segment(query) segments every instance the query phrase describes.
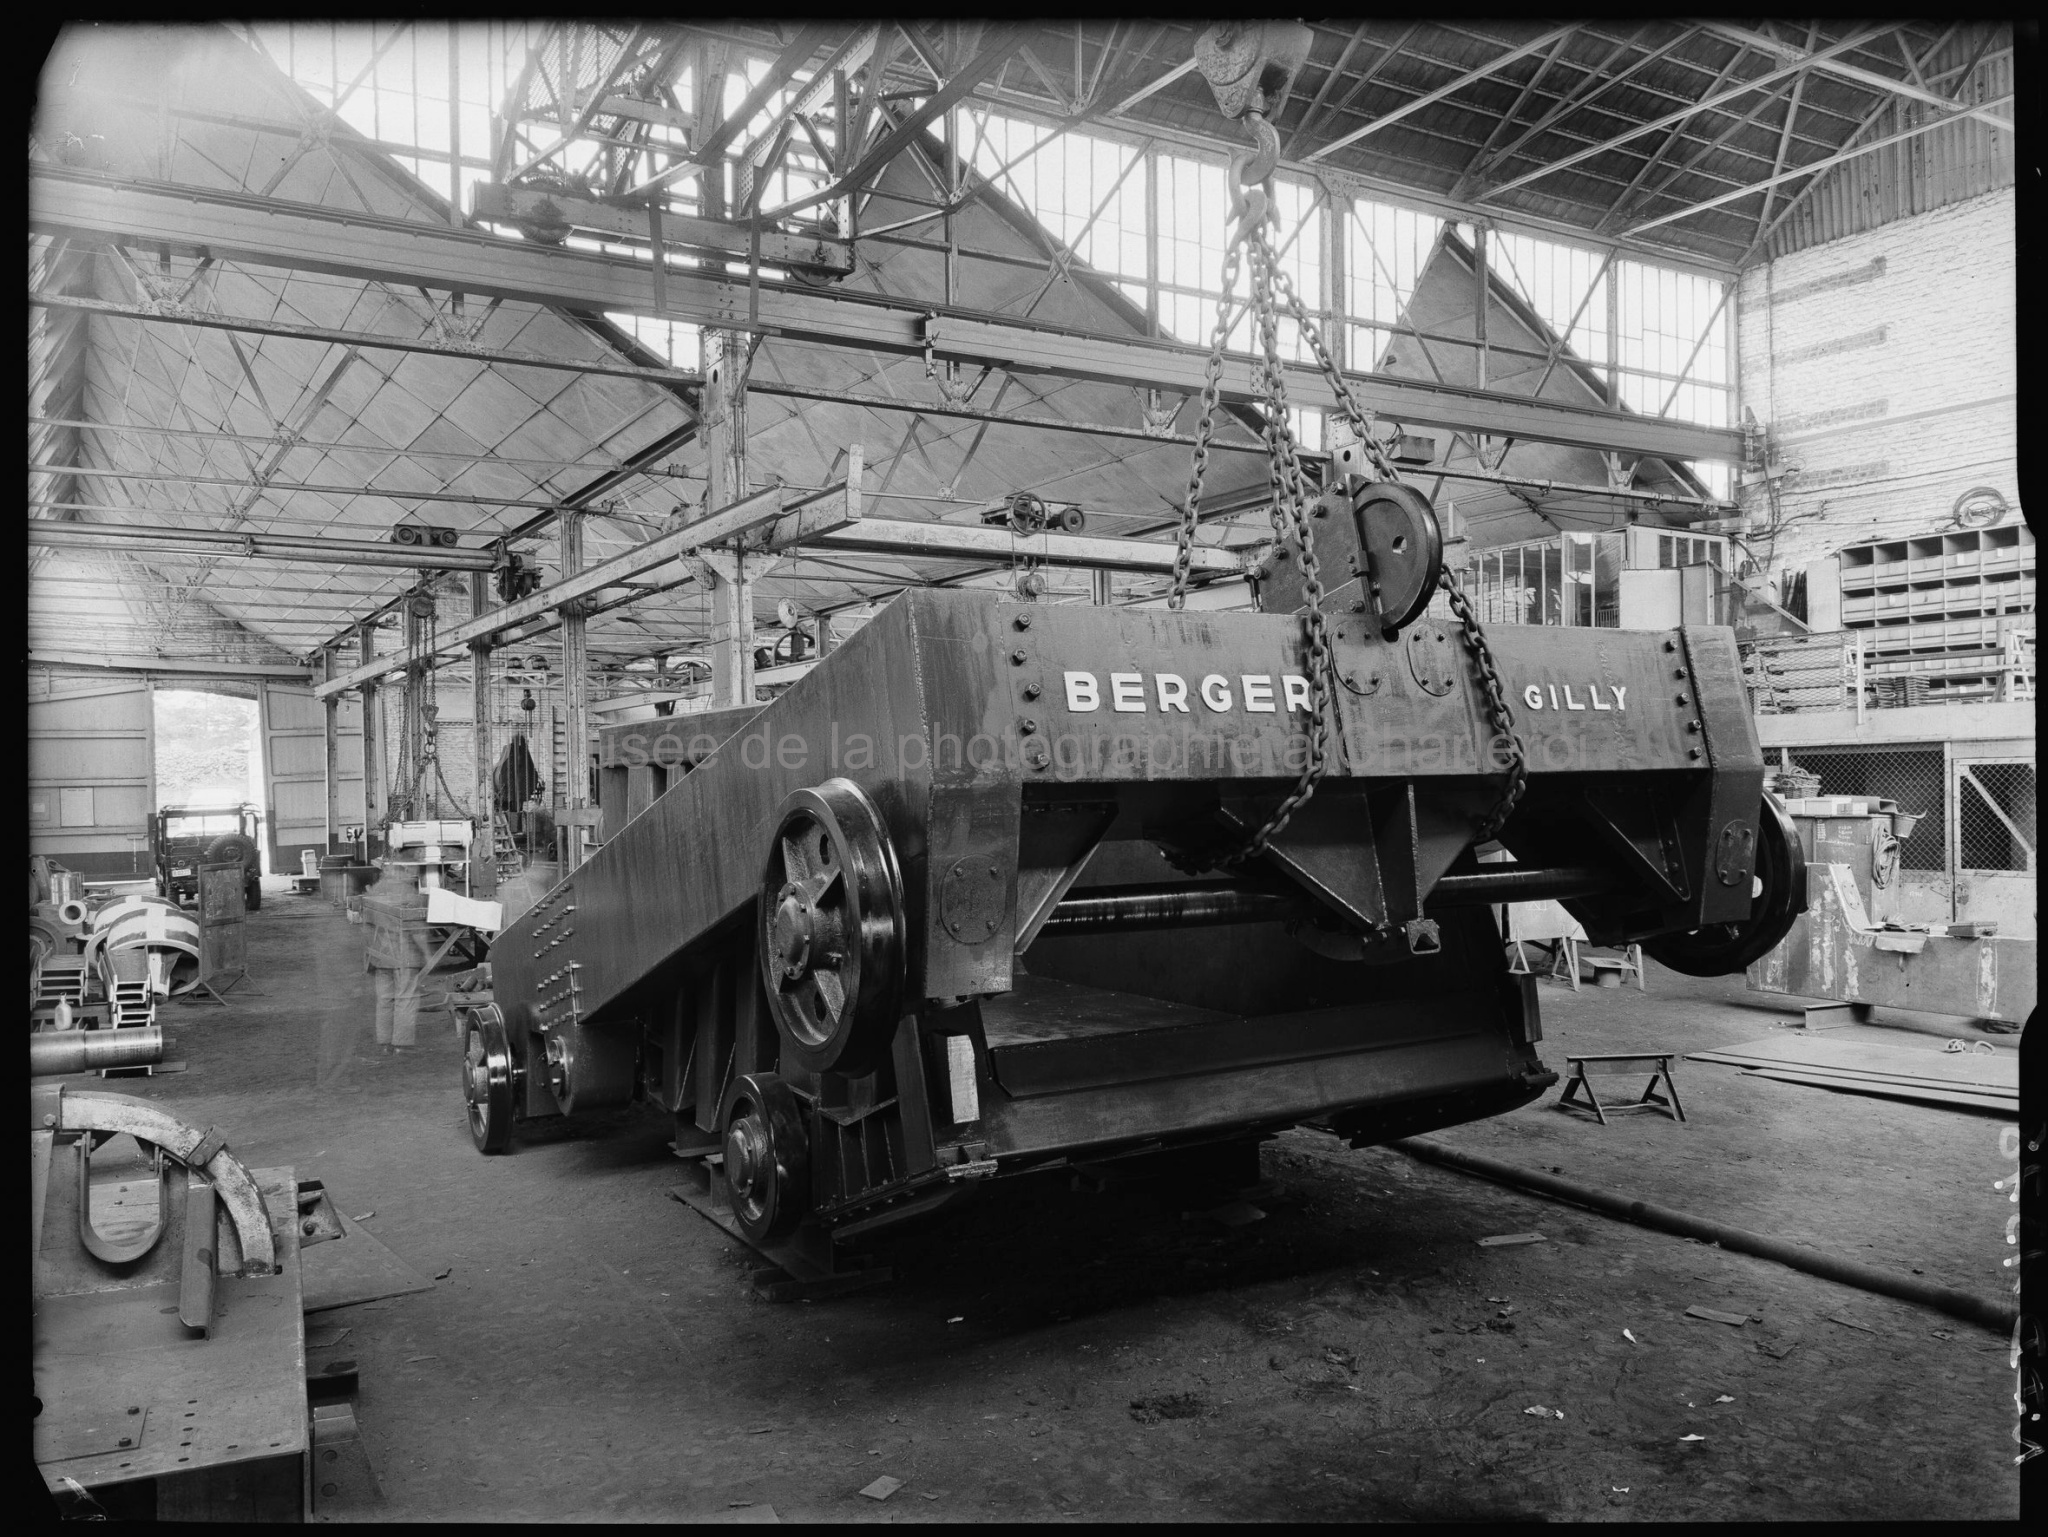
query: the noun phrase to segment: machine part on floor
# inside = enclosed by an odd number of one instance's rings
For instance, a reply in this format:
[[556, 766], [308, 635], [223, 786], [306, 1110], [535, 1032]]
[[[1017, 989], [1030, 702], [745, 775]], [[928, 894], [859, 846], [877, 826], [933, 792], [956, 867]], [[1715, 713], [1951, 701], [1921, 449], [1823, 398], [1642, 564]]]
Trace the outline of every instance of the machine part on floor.
[[345, 1401], [314, 1403], [311, 1409], [311, 1439], [310, 1518], [315, 1521], [338, 1521], [361, 1517], [360, 1513], [384, 1504], [384, 1497], [358, 1427], [354, 1404]]
[[240, 1273], [246, 1276], [272, 1275], [279, 1265], [272, 1234], [272, 1217], [250, 1173], [229, 1151], [218, 1130], [198, 1131], [143, 1100], [105, 1091], [56, 1086], [31, 1091], [31, 1128], [63, 1135], [88, 1133], [129, 1134], [140, 1145], [158, 1149], [181, 1165], [207, 1176], [212, 1182], [237, 1239]]
[[1548, 1174], [1524, 1169], [1419, 1137], [1389, 1144], [1414, 1158], [1562, 1200], [1632, 1222], [1762, 1258], [1873, 1293], [1923, 1305], [2003, 1334], [2010, 1334], [2019, 1316], [2015, 1305], [1931, 1283], [1785, 1241]]
[[[1716, 878], [1727, 883], [1727, 873], [1737, 871], [1755, 883], [1755, 899], [1750, 913], [1742, 919], [1642, 941], [1645, 952], [1670, 969], [1694, 976], [1726, 975], [1748, 968], [1781, 944], [1809, 905], [1806, 857], [1794, 822], [1774, 796], [1764, 794], [1764, 810], [1753, 833], [1737, 819], [1722, 830], [1724, 843], [1717, 852]], [[1751, 842], [1737, 851], [1731, 833], [1749, 833]]]
[[1748, 962], [1745, 977], [1750, 991], [1906, 1009], [2023, 1026], [2038, 1001], [2037, 938], [1998, 933], [1995, 926], [1904, 923], [1899, 886], [1880, 878], [1887, 868], [1882, 849], [1897, 846], [1896, 813], [1891, 802], [1817, 798], [1799, 802], [1787, 821], [1805, 855], [1806, 902], [1781, 944]]
[[[1730, 883], [1763, 811], [1762, 770], [1729, 631], [1492, 630], [1514, 698], [1527, 693], [1528, 787], [1497, 836], [1515, 865], [1478, 864], [1481, 829], [1500, 800], [1487, 702], [1469, 669], [1442, 695], [1423, 689], [1393, 643], [1369, 628], [1336, 641], [1339, 665], [1382, 673], [1379, 692], [1332, 697], [1329, 774], [1260, 858], [1228, 881], [1190, 881], [1164, 851], [1237, 844], [1296, 783], [1307, 722], [1306, 643], [1298, 615], [1007, 604], [989, 593], [905, 592], [770, 704], [708, 718], [701, 747], [666, 761], [646, 722], [600, 732], [604, 783], [632, 809], [590, 859], [508, 924], [493, 949], [493, 1003], [502, 1016], [516, 1116], [574, 1115], [625, 1090], [675, 1116], [677, 1146], [699, 1148], [752, 1118], [734, 1183], [754, 1225], [787, 1221], [793, 1188], [804, 1207], [795, 1233], [846, 1236], [947, 1204], [980, 1180], [1312, 1124], [1369, 1142], [1504, 1112], [1557, 1081], [1538, 1058], [1535, 990], [1509, 974], [1489, 901], [1554, 893], [1599, 944], [1625, 944], [1750, 916], [1749, 870]], [[764, 1085], [772, 1074], [793, 1103], [810, 1174], [798, 1177]], [[1665, 681], [1680, 667], [1697, 680], [1681, 707]], [[1732, 820], [1751, 829], [1724, 860], [1720, 834]], [[739, 1111], [727, 1091], [747, 1078], [761, 1095]]]
[[[291, 1170], [248, 1169], [232, 1156], [218, 1131], [197, 1132], [136, 1099], [52, 1085], [31, 1088], [31, 1227], [34, 1391], [41, 1405], [32, 1430], [34, 1456], [47, 1485], [85, 1490], [114, 1519], [291, 1521], [303, 1518], [308, 1425], [297, 1235]], [[128, 1132], [148, 1159], [144, 1179], [94, 1182], [90, 1152], [116, 1132]]]
[[509, 1151], [516, 1108], [515, 1067], [501, 1012], [493, 1003], [479, 1006], [458, 1006], [457, 1014], [463, 1030], [467, 1118], [473, 1142], [481, 1153], [494, 1154]]
[[161, 1063], [166, 1045], [161, 1027], [151, 1026], [112, 1029], [34, 1032], [30, 1034], [31, 1077], [58, 1076]]
[[[84, 952], [88, 963], [96, 966], [102, 953], [133, 949], [147, 951], [148, 983], [157, 996], [186, 995], [199, 984], [201, 969], [201, 924], [198, 917], [163, 898], [132, 896], [118, 899], [94, 913]], [[198, 877], [193, 877], [195, 895]]]

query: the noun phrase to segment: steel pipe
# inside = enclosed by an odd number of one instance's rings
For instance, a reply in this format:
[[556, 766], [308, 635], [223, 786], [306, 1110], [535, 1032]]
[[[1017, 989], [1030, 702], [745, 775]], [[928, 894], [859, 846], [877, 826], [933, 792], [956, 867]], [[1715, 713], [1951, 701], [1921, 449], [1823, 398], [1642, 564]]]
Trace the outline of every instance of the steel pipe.
[[2019, 1316], [2016, 1304], [1943, 1286], [1573, 1181], [1521, 1168], [1422, 1138], [1394, 1140], [1386, 1145], [1412, 1157], [1569, 1202], [1642, 1225], [1777, 1262], [1802, 1271], [1860, 1289], [1924, 1305], [2003, 1334], [2010, 1334]]
[[160, 1025], [112, 1029], [33, 1032], [30, 1036], [31, 1077], [55, 1076], [107, 1069], [158, 1064], [163, 1058], [165, 1043]]
[[[1316, 910], [1309, 897], [1226, 885], [1158, 886], [1100, 887], [1062, 900], [1042, 927], [1040, 937], [1281, 921]], [[1442, 877], [1425, 901], [1429, 907], [1468, 906], [1577, 897], [1618, 889], [1618, 881], [1606, 872], [1590, 868], [1506, 869]]]
[[1061, 900], [1039, 931], [1039, 938], [1128, 931], [1279, 921], [1307, 911], [1307, 899], [1231, 886], [1131, 886], [1102, 888]]
[[1567, 899], [1623, 889], [1621, 880], [1604, 870], [1583, 867], [1536, 868], [1510, 866], [1441, 877], [1427, 898], [1428, 906], [1460, 906]]

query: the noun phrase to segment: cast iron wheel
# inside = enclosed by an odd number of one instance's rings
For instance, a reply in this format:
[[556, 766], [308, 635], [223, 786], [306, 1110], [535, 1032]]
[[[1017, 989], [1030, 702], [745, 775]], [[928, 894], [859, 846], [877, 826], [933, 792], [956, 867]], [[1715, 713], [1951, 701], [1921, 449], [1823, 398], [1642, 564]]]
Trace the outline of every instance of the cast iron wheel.
[[735, 1077], [724, 1093], [720, 1121], [723, 1131], [723, 1172], [734, 1220], [747, 1238], [756, 1243], [772, 1242], [787, 1236], [798, 1224], [809, 1202], [808, 1134], [804, 1116], [793, 1092], [778, 1074], [760, 1073]]
[[1644, 941], [1643, 951], [1674, 971], [1703, 977], [1735, 974], [1764, 957], [1785, 939], [1798, 915], [1807, 909], [1806, 861], [1795, 823], [1775, 796], [1766, 792], [1760, 814], [1756, 872], [1757, 889], [1749, 918]]
[[493, 1004], [465, 1011], [464, 1091], [469, 1127], [476, 1148], [486, 1155], [508, 1152], [511, 1146], [516, 1074], [502, 1015]]
[[1442, 530], [1430, 500], [1421, 492], [1400, 482], [1375, 482], [1360, 491], [1352, 503], [1359, 541], [1370, 559], [1372, 572], [1380, 587], [1381, 621], [1389, 638], [1421, 616], [1436, 591], [1442, 566]]
[[901, 881], [885, 824], [871, 800], [850, 780], [836, 777], [815, 788], [796, 791], [785, 802], [767, 865], [759, 908], [758, 943], [764, 986], [776, 1022], [797, 1063], [806, 1071], [858, 1075], [872, 1070], [887, 1052], [894, 1032], [903, 961]]

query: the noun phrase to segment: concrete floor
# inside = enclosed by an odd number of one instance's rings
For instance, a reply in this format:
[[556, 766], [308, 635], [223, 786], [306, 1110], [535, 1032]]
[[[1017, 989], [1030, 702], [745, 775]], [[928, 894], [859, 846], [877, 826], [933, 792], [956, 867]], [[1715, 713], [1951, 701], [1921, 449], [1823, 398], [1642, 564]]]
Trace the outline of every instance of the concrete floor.
[[[351, 1215], [439, 1285], [432, 1291], [318, 1315], [352, 1332], [310, 1362], [349, 1357], [361, 1366], [360, 1420], [394, 1520], [1465, 1519], [2014, 1518], [2012, 1378], [2001, 1338], [1936, 1313], [1310, 1133], [1287, 1133], [1265, 1149], [1266, 1219], [1233, 1229], [1183, 1210], [1195, 1193], [1152, 1186], [1081, 1195], [1053, 1182], [1016, 1187], [877, 1247], [901, 1278], [888, 1288], [819, 1303], [762, 1304], [746, 1286], [755, 1259], [665, 1192], [682, 1179], [664, 1120], [627, 1112], [484, 1159], [468, 1143], [448, 1016], [423, 1015], [420, 1051], [396, 1062], [373, 1057], [361, 931], [319, 900], [276, 894], [251, 921], [251, 979], [227, 1010], [172, 1006], [162, 1012], [189, 1072], [123, 1084], [199, 1125], [218, 1124], [242, 1159], [323, 1179]], [[1734, 1068], [1686, 1064], [1679, 1078], [1690, 1124], [1640, 1114], [1603, 1129], [1552, 1109], [1556, 1090], [1517, 1114], [1440, 1134], [1443, 1141], [1990, 1295], [2001, 1282], [2000, 1119], [1740, 1077]], [[1541, 986], [1549, 1061], [1569, 1050], [1696, 1049], [1754, 1039], [1793, 1022], [1789, 1004], [1651, 968], [1647, 993]], [[1683, 1317], [1691, 1304], [1762, 1317], [1740, 1328]], [[1548, 1242], [1482, 1250], [1479, 1236], [1527, 1231]], [[904, 1481], [885, 1504], [856, 1493], [883, 1473]], [[1899, 1045], [1939, 1040], [1867, 1027]]]

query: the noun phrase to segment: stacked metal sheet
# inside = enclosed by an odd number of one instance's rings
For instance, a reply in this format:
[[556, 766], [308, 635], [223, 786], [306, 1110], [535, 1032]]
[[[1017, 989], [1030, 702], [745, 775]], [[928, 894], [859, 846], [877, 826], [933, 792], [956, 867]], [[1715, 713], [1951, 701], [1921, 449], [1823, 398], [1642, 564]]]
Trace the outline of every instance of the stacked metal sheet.
[[1789, 1035], [1772, 1037], [1719, 1050], [1689, 1053], [1688, 1061], [1719, 1063], [1748, 1069], [1744, 1075], [1812, 1085], [1847, 1092], [2018, 1114], [2018, 1053], [1984, 1044], [1955, 1053], [1929, 1047], [1891, 1045], [1863, 1040], [1818, 1038]]

